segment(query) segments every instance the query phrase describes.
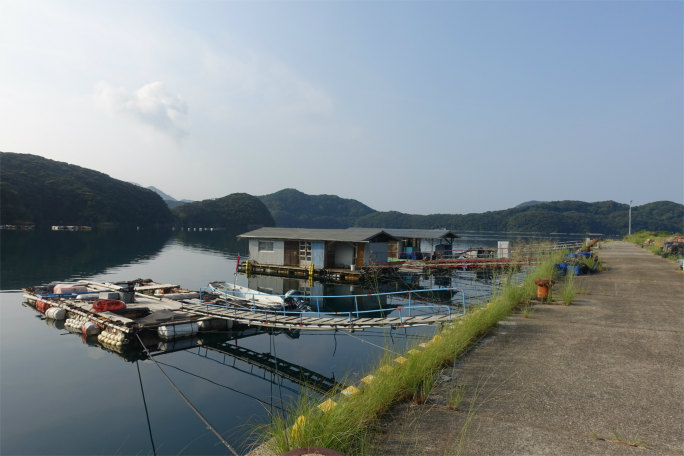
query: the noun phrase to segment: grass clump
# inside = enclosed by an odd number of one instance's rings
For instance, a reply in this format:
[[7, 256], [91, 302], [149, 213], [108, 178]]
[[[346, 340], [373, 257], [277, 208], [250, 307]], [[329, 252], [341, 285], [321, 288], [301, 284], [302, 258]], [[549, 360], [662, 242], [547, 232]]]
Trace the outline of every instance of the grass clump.
[[465, 392], [465, 388], [460, 385], [448, 392], [446, 399], [447, 407], [453, 410], [458, 410], [464, 398]]
[[534, 309], [532, 305], [528, 302], [527, 302], [523, 304], [522, 305], [520, 309], [520, 314], [525, 318], [529, 318], [533, 315], [534, 311]]
[[[480, 338], [499, 321], [507, 316], [522, 302], [531, 298], [536, 292], [535, 279], [552, 277], [553, 264], [559, 261], [565, 252], [556, 252], [548, 256], [518, 284], [508, 279], [500, 291], [484, 306], [474, 309], [458, 320], [444, 327], [420, 352], [411, 350], [402, 357], [402, 363], [395, 361], [394, 355], [385, 356], [372, 373], [373, 381], [363, 385], [357, 393], [346, 396], [331, 394], [326, 398], [336, 400], [337, 404], [326, 412], [321, 411], [318, 406], [323, 399], [304, 395], [282, 416], [273, 416], [268, 427], [260, 430], [262, 440], [269, 441], [272, 450], [278, 455], [299, 447], [319, 447], [330, 448], [348, 454], [363, 454], [370, 444], [372, 434], [381, 418], [394, 403], [410, 400], [421, 403], [426, 400], [434, 385], [435, 377], [440, 369], [450, 364], [474, 342]], [[460, 404], [454, 396], [453, 404]]]
[[575, 276], [573, 272], [569, 271], [565, 278], [561, 292], [561, 297], [565, 305], [570, 305], [574, 299], [576, 293], [575, 284]]
[[633, 437], [629, 437], [616, 431], [611, 431], [615, 439], [614, 442], [625, 445], [630, 446], [641, 448], [646, 448], [646, 444], [643, 440], [639, 439], [638, 435]]

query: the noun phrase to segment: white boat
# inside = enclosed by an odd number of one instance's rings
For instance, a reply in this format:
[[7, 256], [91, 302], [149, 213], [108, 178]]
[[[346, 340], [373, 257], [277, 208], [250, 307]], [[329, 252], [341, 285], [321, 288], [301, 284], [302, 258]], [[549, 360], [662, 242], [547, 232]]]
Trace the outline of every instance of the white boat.
[[289, 298], [297, 293], [293, 290], [288, 291], [284, 297], [282, 296], [268, 294], [242, 286], [231, 283], [223, 282], [212, 282], [207, 286], [212, 292], [226, 295], [245, 300], [257, 307], [278, 309], [296, 307], [294, 300]]

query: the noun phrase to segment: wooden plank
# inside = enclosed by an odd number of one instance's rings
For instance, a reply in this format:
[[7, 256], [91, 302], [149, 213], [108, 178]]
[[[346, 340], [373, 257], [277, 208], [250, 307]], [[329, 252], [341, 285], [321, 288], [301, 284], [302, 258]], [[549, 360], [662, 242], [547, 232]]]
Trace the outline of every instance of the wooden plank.
[[445, 318], [449, 319], [448, 318], [447, 316], [436, 316], [430, 315], [432, 316], [417, 316], [413, 317], [412, 321], [440, 321]]
[[290, 315], [276, 315], [259, 312], [253, 312], [249, 310], [241, 310], [209, 307], [206, 311], [206, 305], [196, 304], [185, 304], [185, 309], [191, 312], [234, 320], [252, 326], [276, 327], [281, 328], [290, 328], [327, 329], [341, 328], [348, 329], [368, 327], [393, 326], [401, 325], [406, 326], [423, 325], [452, 320], [448, 315], [438, 316], [429, 316], [424, 315], [416, 316], [376, 318], [364, 318], [352, 319], [351, 324], [347, 317], [342, 316], [332, 317], [328, 316], [320, 317], [301, 317]]
[[376, 322], [379, 320], [376, 318], [362, 318], [358, 319], [353, 319], [352, 322], [354, 324], [371, 324]]
[[311, 322], [317, 324], [338, 323], [348, 321], [348, 320], [337, 318], [318, 318]]
[[276, 316], [278, 317], [274, 317], [274, 319], [280, 322], [284, 322], [299, 323], [300, 321], [301, 320], [297, 317], [287, 316]]

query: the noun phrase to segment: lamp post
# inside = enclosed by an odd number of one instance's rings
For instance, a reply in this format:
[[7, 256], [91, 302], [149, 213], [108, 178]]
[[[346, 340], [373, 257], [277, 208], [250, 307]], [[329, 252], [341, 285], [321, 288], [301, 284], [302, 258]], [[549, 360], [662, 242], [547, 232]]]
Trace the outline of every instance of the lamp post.
[[631, 235], [631, 218], [632, 202], [634, 201], [630, 200], [629, 207], [629, 219], [628, 234]]

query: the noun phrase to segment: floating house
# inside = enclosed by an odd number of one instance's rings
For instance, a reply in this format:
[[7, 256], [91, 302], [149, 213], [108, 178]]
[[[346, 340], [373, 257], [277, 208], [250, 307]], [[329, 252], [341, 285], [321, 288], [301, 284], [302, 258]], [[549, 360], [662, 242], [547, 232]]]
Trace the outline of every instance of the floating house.
[[267, 227], [241, 234], [238, 238], [249, 239], [249, 258], [256, 263], [278, 266], [288, 266], [308, 268], [312, 265], [316, 269], [346, 269], [355, 270], [374, 263], [385, 263], [392, 259], [413, 259], [450, 258], [453, 251], [453, 241], [459, 236], [450, 230], [387, 229], [373, 228], [316, 229]]
[[394, 259], [438, 259], [451, 258], [453, 254], [453, 244], [455, 239], [459, 237], [457, 234], [450, 230], [406, 229], [386, 229], [385, 231], [397, 239], [397, 240], [388, 244], [388, 257]]
[[345, 269], [353, 271], [373, 263], [387, 263], [389, 243], [400, 241], [385, 230], [372, 228], [334, 229], [318, 229], [265, 227], [239, 235], [238, 238], [249, 240], [249, 252], [250, 260], [258, 264], [307, 268], [312, 267], [316, 269]]

